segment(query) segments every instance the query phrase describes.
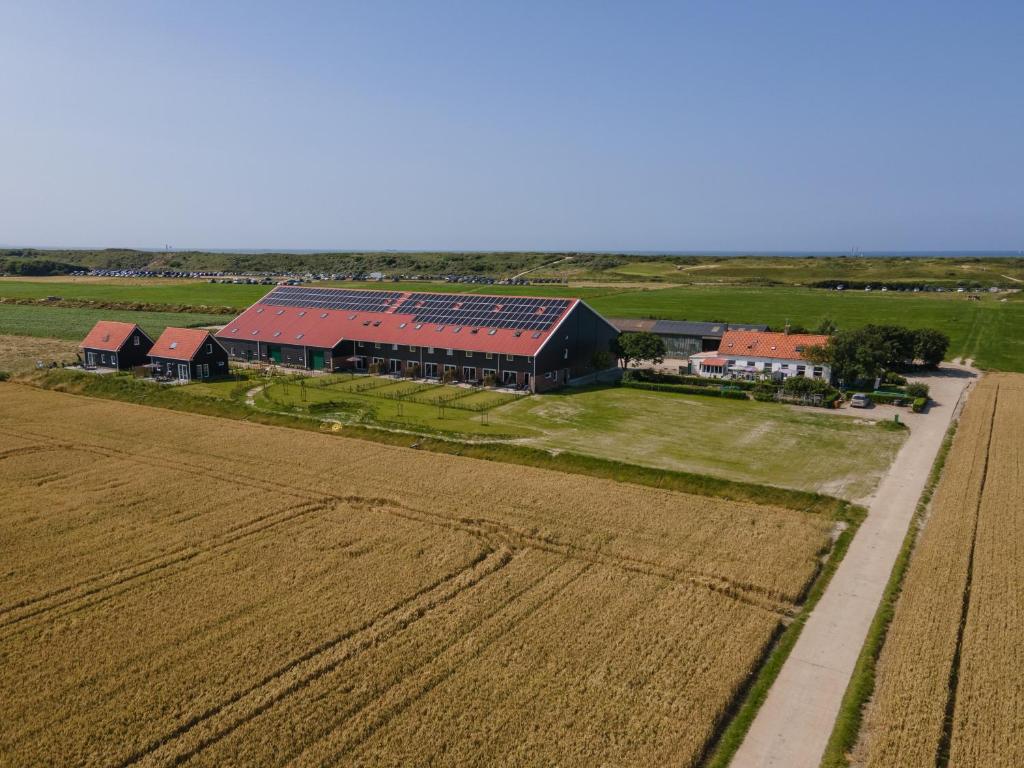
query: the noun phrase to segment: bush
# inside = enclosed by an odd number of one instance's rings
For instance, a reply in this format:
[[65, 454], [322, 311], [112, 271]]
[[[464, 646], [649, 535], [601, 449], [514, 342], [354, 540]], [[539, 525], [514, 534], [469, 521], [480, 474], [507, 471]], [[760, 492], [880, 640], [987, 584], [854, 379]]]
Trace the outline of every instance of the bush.
[[923, 412], [926, 408], [928, 404], [928, 397], [917, 397], [913, 402], [911, 407], [913, 412], [918, 413]]
[[884, 375], [882, 383], [885, 385], [894, 385], [899, 386], [906, 385], [907, 381], [906, 377], [892, 371], [886, 371]]
[[661, 383], [682, 384], [701, 387], [718, 387], [723, 385], [752, 391], [758, 382], [736, 379], [723, 379], [703, 377], [695, 375], [686, 375], [666, 373], [649, 369], [629, 369], [623, 373], [623, 381], [640, 381]]
[[906, 386], [904, 390], [908, 396], [916, 399], [923, 398], [927, 398], [929, 394], [929, 388], [927, 384], [916, 382]]
[[890, 404], [900, 406], [904, 406], [910, 403], [911, 398], [901, 393], [894, 393], [877, 391], [869, 394], [871, 401], [880, 404]]
[[756, 384], [752, 391], [753, 399], [763, 402], [774, 401], [779, 391], [779, 387], [771, 382], [763, 381]]
[[698, 386], [652, 382], [623, 381], [620, 385], [624, 387], [651, 391], [668, 392], [678, 394], [690, 394], [712, 396], [733, 399], [749, 399], [747, 393], [741, 390], [718, 388], [707, 386]]

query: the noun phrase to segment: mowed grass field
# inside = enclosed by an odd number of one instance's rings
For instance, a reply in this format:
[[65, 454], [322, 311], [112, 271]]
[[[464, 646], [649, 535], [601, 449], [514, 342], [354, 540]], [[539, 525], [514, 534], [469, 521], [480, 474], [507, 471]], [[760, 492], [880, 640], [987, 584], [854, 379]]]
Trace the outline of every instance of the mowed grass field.
[[[824, 493], [853, 501], [871, 495], [908, 433], [887, 429], [871, 420], [785, 405], [607, 387], [568, 390], [531, 397], [380, 377], [338, 375], [311, 379], [304, 388], [294, 381], [252, 380], [251, 387], [264, 386], [254, 399], [256, 407], [271, 411], [308, 413], [331, 420], [479, 439], [510, 440], [552, 451], [565, 451], [664, 469], [683, 471], [734, 480]], [[227, 399], [239, 391], [235, 381], [221, 384], [190, 384], [181, 391]], [[434, 403], [459, 395], [443, 409]], [[487, 412], [469, 410], [487, 406]]]
[[52, 307], [27, 305], [0, 304], [0, 335], [31, 336], [81, 341], [98, 320], [111, 320], [138, 323], [154, 340], [167, 326], [190, 327], [225, 323], [225, 315], [207, 315], [199, 313], [149, 312], [140, 311]]
[[1011, 768], [1024, 765], [1024, 735], [1019, 727], [1024, 714], [1024, 615], [1020, 612], [1024, 601], [1024, 556], [1020, 548], [1024, 529], [1024, 376], [997, 374], [984, 377], [968, 401], [928, 517], [909, 566], [878, 665], [875, 693], [865, 716], [854, 764], [868, 768], [954, 766], [961, 768]]
[[[932, 294], [850, 291], [841, 292], [789, 286], [761, 287], [738, 285], [659, 286], [653, 283], [649, 288], [581, 285], [492, 286], [440, 283], [388, 283], [344, 282], [341, 287], [371, 290], [413, 290], [581, 297], [606, 317], [646, 317], [687, 320], [763, 323], [779, 329], [789, 323], [814, 329], [823, 319], [831, 319], [841, 328], [855, 328], [872, 322], [936, 328], [951, 336], [948, 358], [973, 358], [979, 367], [1024, 373], [1024, 294], [984, 294], [976, 301], [956, 293]], [[0, 279], [0, 296], [19, 298], [42, 298], [55, 295], [70, 299], [206, 306], [247, 306], [271, 289], [267, 286], [211, 284], [203, 281], [155, 283], [151, 281], [33, 281]], [[11, 308], [0, 305], [0, 333], [30, 333], [12, 329], [16, 323], [2, 314]], [[60, 336], [53, 332], [30, 334]], [[225, 317], [211, 316], [224, 323]]]
[[0, 384], [0, 526], [0, 656], [0, 764], [189, 765], [693, 765], [724, 720], [786, 617], [793, 613], [829, 546], [833, 521], [794, 510], [701, 497], [544, 470], [488, 462]]
[[527, 398], [489, 413], [490, 430], [516, 426], [536, 432], [527, 442], [547, 449], [564, 450], [661, 468], [711, 475], [728, 479], [814, 491], [853, 500], [871, 494], [907, 436], [905, 431], [888, 430], [869, 420], [779, 404], [654, 392], [623, 388], [599, 388], [584, 390], [572, 390]]

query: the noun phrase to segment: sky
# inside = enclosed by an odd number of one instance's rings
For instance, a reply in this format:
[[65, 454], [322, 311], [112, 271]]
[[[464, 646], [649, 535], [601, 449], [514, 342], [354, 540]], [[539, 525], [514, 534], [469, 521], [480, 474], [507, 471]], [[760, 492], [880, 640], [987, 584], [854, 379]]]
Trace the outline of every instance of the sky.
[[0, 244], [99, 247], [520, 250], [969, 250], [1024, 249], [1024, 2], [865, 1], [517, 2], [249, 2], [185, 0], [58, 2], [0, 2]]

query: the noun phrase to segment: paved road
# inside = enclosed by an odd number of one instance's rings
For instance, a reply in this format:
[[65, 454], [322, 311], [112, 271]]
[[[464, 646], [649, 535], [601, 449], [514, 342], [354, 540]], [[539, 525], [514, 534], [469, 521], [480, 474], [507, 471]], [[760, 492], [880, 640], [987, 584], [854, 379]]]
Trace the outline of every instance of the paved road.
[[848, 552], [807, 623], [730, 767], [735, 768], [818, 768], [853, 669], [934, 460], [962, 392], [973, 379], [974, 373], [960, 366], [944, 365], [941, 374], [921, 379], [929, 384], [935, 403], [927, 414], [905, 414], [912, 431], [871, 501], [869, 511]]

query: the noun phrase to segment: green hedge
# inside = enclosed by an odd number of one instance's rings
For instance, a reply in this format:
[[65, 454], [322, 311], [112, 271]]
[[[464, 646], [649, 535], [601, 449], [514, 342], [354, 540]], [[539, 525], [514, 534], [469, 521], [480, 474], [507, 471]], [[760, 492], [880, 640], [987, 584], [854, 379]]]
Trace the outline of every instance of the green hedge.
[[926, 409], [928, 402], [928, 397], [917, 397], [913, 402], [911, 407], [913, 412], [917, 413], [921, 413]]
[[749, 399], [747, 392], [740, 390], [717, 388], [706, 386], [697, 386], [681, 384], [673, 384], [650, 382], [622, 381], [621, 386], [631, 388], [652, 391], [666, 392], [678, 394], [689, 394], [745, 400]]
[[692, 375], [671, 374], [649, 369], [630, 369], [624, 372], [623, 381], [627, 381], [687, 385], [702, 387], [715, 387], [724, 385], [746, 390], [752, 390], [756, 385], [755, 381], [711, 378]]

